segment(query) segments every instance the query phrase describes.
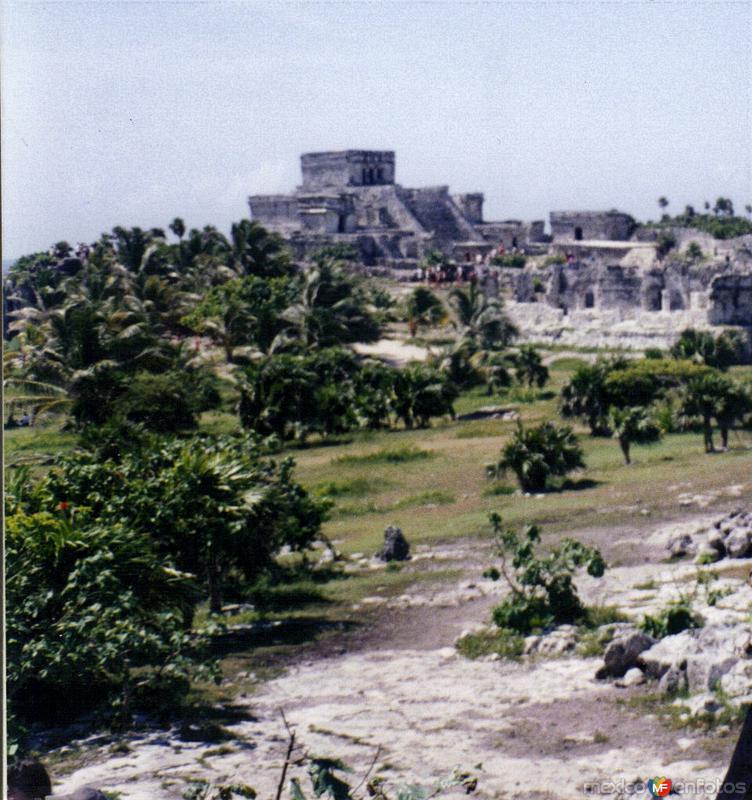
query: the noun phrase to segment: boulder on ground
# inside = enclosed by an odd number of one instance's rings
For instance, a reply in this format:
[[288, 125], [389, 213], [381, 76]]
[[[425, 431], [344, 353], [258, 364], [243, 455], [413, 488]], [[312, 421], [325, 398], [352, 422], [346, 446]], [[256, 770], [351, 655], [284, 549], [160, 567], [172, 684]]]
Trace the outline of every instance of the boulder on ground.
[[692, 692], [707, 692], [713, 690], [721, 683], [723, 676], [727, 674], [741, 658], [745, 658], [752, 633], [752, 625], [717, 624], [698, 629], [686, 630], [678, 634], [664, 638], [639, 655], [639, 665], [648, 677], [660, 679], [671, 669], [675, 668], [686, 673], [687, 688]]
[[699, 547], [696, 555], [695, 562], [700, 564], [713, 563], [721, 559], [723, 555], [719, 550], [706, 542]]
[[676, 694], [682, 691], [686, 691], [688, 686], [687, 675], [686, 671], [683, 667], [685, 664], [679, 665], [674, 664], [664, 673], [659, 682], [658, 687], [659, 691], [665, 694]]
[[720, 678], [720, 687], [725, 695], [737, 704], [752, 704], [752, 659], [743, 659], [736, 662], [732, 668], [724, 675]]
[[737, 527], [732, 530], [727, 536], [725, 540], [725, 546], [727, 553], [730, 558], [746, 558], [752, 555], [752, 529]]
[[686, 533], [668, 540], [667, 548], [673, 558], [680, 558], [695, 553], [697, 548], [695, 543], [691, 535]]
[[575, 650], [577, 643], [577, 628], [572, 625], [562, 625], [542, 636], [529, 636], [525, 638], [524, 655], [536, 654], [555, 657]]
[[596, 677], [622, 677], [630, 668], [638, 666], [638, 658], [642, 652], [652, 647], [656, 640], [647, 634], [639, 631], [635, 631], [626, 635], [613, 640], [606, 649], [604, 656], [604, 665]]
[[726, 555], [726, 534], [719, 530], [712, 528], [707, 537], [707, 545], [717, 550], [721, 558]]
[[643, 684], [646, 680], [644, 675], [640, 669], [635, 666], [627, 671], [623, 678], [615, 681], [615, 685], [619, 687], [626, 688]]
[[396, 561], [404, 561], [410, 559], [410, 546], [399, 527], [391, 525], [384, 531], [384, 545], [381, 551], [376, 556], [385, 562]]
[[82, 787], [68, 794], [48, 796], [47, 800], [107, 800], [106, 795], [100, 790], [89, 787]]

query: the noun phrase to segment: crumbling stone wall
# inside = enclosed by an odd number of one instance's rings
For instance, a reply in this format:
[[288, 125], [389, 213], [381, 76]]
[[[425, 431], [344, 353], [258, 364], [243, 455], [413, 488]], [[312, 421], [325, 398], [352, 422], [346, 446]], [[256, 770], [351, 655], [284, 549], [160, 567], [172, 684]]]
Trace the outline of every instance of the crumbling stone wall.
[[249, 202], [251, 217], [272, 230], [284, 230], [288, 228], [298, 228], [300, 224], [298, 201], [296, 195], [254, 195], [249, 197]]
[[714, 324], [752, 326], [752, 274], [726, 274], [717, 276], [712, 282], [710, 289], [710, 306], [708, 312], [709, 320]]
[[550, 212], [550, 223], [553, 240], [600, 240], [625, 241], [629, 239], [636, 227], [635, 220], [627, 214], [614, 210], [606, 212], [576, 211]]
[[507, 221], [486, 222], [476, 226], [476, 230], [488, 241], [497, 246], [502, 244], [506, 250], [511, 250], [517, 247], [521, 248], [528, 244], [545, 241], [544, 221], [523, 222], [518, 220], [505, 220]]

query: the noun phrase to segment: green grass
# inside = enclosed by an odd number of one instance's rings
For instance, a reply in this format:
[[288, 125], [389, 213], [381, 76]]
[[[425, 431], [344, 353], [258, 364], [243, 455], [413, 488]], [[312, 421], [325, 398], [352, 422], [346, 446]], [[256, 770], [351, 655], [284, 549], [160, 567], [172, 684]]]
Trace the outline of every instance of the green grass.
[[[378, 487], [381, 480], [393, 483], [367, 495], [371, 505], [361, 509], [359, 528], [353, 529], [349, 521], [337, 516], [325, 526], [328, 537], [343, 540], [342, 550], [376, 550], [385, 526], [393, 522], [400, 524], [411, 542], [427, 542], [467, 535], [488, 535], [487, 514], [498, 510], [509, 524], [536, 523], [544, 525], [544, 534], [570, 529], [615, 524], [646, 524], [641, 509], [648, 508], [652, 519], [680, 511], [678, 495], [687, 492], [694, 494], [720, 490], [732, 483], [744, 483], [752, 472], [752, 434], [742, 431], [731, 452], [706, 455], [699, 434], [671, 434], [653, 448], [634, 448], [633, 465], [625, 466], [618, 445], [611, 439], [594, 438], [579, 432], [588, 469], [571, 477], [570, 486], [580, 486], [579, 491], [559, 491], [540, 498], [525, 498], [513, 492], [514, 484], [498, 489], [485, 478], [484, 465], [496, 460], [507, 435], [469, 438], [456, 438], [463, 426], [476, 423], [445, 423], [423, 431], [380, 432], [367, 447], [357, 443], [297, 454], [297, 474], [305, 485], [314, 486], [325, 480], [366, 480]], [[398, 501], [438, 489], [458, 498], [452, 505], [416, 509], [409, 518], [393, 519]], [[381, 455], [394, 449], [396, 439], [407, 449], [430, 449], [433, 458], [400, 463], [399, 471]], [[525, 422], [538, 420], [544, 400], [531, 405], [522, 415]]]
[[515, 423], [511, 420], [489, 419], [463, 422], [461, 428], [454, 433], [455, 438], [462, 439], [495, 437], [505, 435], [514, 427]]
[[721, 692], [716, 692], [716, 698], [720, 705], [720, 709], [713, 713], [707, 712], [691, 715], [688, 707], [677, 701], [688, 698], [686, 690], [673, 695], [668, 695], [655, 692], [641, 694], [625, 699], [617, 699], [618, 703], [640, 714], [656, 714], [662, 726], [677, 730], [687, 728], [708, 731], [723, 725], [735, 727], [740, 725], [746, 714], [746, 707], [735, 706], [728, 701]]
[[518, 490], [518, 487], [506, 485], [505, 484], [493, 483], [483, 490], [482, 496], [487, 497], [507, 496], [515, 494]]
[[456, 499], [453, 494], [444, 490], [431, 490], [405, 497], [393, 503], [379, 506], [372, 502], [362, 505], [335, 506], [331, 514], [336, 517], [353, 516], [362, 516], [372, 514], [384, 514], [408, 508], [425, 506], [446, 505], [454, 503]]
[[32, 428], [21, 428], [4, 431], [5, 467], [10, 469], [24, 465], [30, 465], [34, 476], [38, 477], [48, 470], [51, 460], [56, 456], [63, 453], [70, 452], [75, 448], [77, 438], [75, 432], [62, 430], [62, 420], [54, 420], [44, 424], [40, 424]]
[[[749, 484], [752, 473], [752, 431], [733, 433], [730, 452], [706, 455], [700, 433], [671, 434], [654, 447], [634, 447], [632, 465], [626, 467], [616, 441], [590, 437], [582, 425], [574, 425], [585, 453], [586, 470], [571, 476], [569, 487], [540, 497], [522, 497], [513, 481], [498, 484], [486, 480], [484, 466], [497, 460], [502, 446], [515, 428], [515, 423], [495, 420], [452, 421], [448, 419], [436, 420], [426, 429], [355, 432], [329, 442], [310, 441], [305, 447], [289, 446], [285, 452], [296, 459], [295, 477], [314, 494], [330, 494], [338, 503], [323, 530], [344, 554], [356, 552], [374, 553], [382, 546], [384, 529], [391, 524], [399, 524], [412, 546], [448, 541], [462, 537], [490, 538], [488, 513], [498, 510], [507, 525], [541, 524], [544, 538], [553, 541], [562, 534], [573, 535], [578, 530], [616, 525], [640, 528], [680, 512], [678, 494], [721, 493], [729, 484]], [[457, 414], [469, 413], [489, 404], [517, 409], [525, 426], [557, 417], [558, 393], [580, 360], [564, 355], [551, 365], [551, 380], [533, 403], [512, 403], [503, 397], [489, 397], [482, 385], [463, 393], [456, 403]], [[6, 464], [25, 456], [46, 459], [75, 447], [75, 434], [61, 430], [59, 421], [32, 429], [6, 431]], [[331, 612], [344, 594], [354, 602], [371, 591], [374, 572], [316, 586], [326, 600], [309, 604]], [[227, 432], [237, 429], [237, 417], [227, 412], [212, 412], [203, 416], [202, 429]], [[402, 586], [418, 580], [418, 572], [412, 568], [396, 573]], [[752, 375], [752, 367], [734, 367], [730, 372], [740, 376]]]
[[404, 446], [395, 448], [378, 450], [378, 451], [361, 455], [345, 455], [337, 457], [333, 459], [336, 463], [345, 464], [401, 464], [418, 460], [425, 460], [433, 457], [434, 453], [428, 450], [424, 450], [413, 446]]
[[475, 659], [491, 655], [497, 655], [503, 658], [518, 660], [523, 653], [524, 645], [524, 637], [504, 629], [485, 631], [466, 635], [457, 642], [457, 651], [463, 656], [469, 659]]
[[376, 484], [363, 477], [346, 480], [335, 481], [326, 481], [318, 484], [311, 489], [318, 496], [328, 496], [332, 498], [345, 497], [362, 497], [390, 486], [391, 482], [383, 480]]

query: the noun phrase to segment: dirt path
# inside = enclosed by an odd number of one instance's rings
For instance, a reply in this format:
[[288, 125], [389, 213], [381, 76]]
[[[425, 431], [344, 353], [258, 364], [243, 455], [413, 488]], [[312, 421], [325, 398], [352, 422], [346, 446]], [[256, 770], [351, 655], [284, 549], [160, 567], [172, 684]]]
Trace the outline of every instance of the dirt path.
[[429, 353], [429, 348], [408, 344], [400, 340], [392, 339], [381, 339], [372, 344], [365, 344], [359, 343], [353, 347], [358, 354], [382, 358], [393, 366], [403, 366], [412, 361], [425, 361]]
[[[464, 568], [463, 578], [450, 584], [415, 583], [403, 596], [381, 599], [376, 623], [364, 631], [332, 640], [317, 658], [307, 657], [239, 703], [251, 717], [228, 727], [237, 739], [224, 746], [182, 742], [172, 733], [132, 738], [129, 753], [106, 753], [62, 782], [59, 791], [90, 783], [114, 789], [130, 800], [180, 798], [190, 778], [200, 777], [220, 783], [241, 782], [254, 786], [260, 798], [273, 797], [284, 755], [287, 737], [279, 715], [282, 708], [307, 752], [341, 758], [361, 776], [379, 751], [375, 770], [392, 781], [427, 781], [446, 774], [456, 765], [479, 775], [478, 795], [484, 798], [581, 798], [586, 784], [625, 781], [665, 774], [675, 780], [720, 780], [735, 740], [732, 731], [723, 736], [666, 728], [648, 706], [635, 707], [632, 698], [643, 697], [655, 687], [620, 688], [593, 678], [601, 659], [572, 656], [533, 660], [465, 660], [452, 646], [462, 629], [487, 621], [490, 607], [498, 600], [499, 585], [478, 579], [480, 568], [488, 563], [487, 549], [465, 542], [444, 546], [442, 565]], [[693, 570], [693, 566], [660, 564], [668, 533], [666, 524], [652, 531], [605, 530], [588, 532], [588, 540], [600, 541], [605, 551], [633, 554], [619, 566], [607, 572], [603, 582], [583, 581], [580, 590], [589, 602], [606, 599], [628, 609], [649, 608], [662, 599], [637, 587], [648, 575], [671, 592], [671, 579]], [[669, 525], [671, 530], [705, 524], [702, 516]], [[422, 567], [420, 553], [410, 568], [423, 569], [436, 554], [423, 552], [426, 564]]]

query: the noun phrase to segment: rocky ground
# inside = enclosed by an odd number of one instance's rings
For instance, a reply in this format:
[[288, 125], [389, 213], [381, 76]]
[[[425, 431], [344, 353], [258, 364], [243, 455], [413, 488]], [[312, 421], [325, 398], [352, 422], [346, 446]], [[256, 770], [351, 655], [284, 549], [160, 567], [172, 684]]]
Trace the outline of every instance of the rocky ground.
[[[467, 541], [417, 550], [405, 569], [420, 571], [459, 568], [463, 577], [450, 583], [417, 582], [401, 596], [365, 598], [355, 610], [377, 612], [366, 634], [342, 636], [317, 657], [307, 654], [254, 694], [237, 698], [244, 717], [228, 727], [234, 738], [220, 745], [183, 741], [176, 732], [131, 736], [116, 752], [92, 742], [87, 765], [74, 770], [55, 789], [63, 792], [90, 782], [134, 800], [179, 798], [195, 777], [221, 784], [237, 782], [254, 786], [260, 798], [273, 798], [288, 744], [282, 710], [306, 752], [341, 758], [354, 769], [357, 783], [370, 766], [390, 782], [431, 781], [458, 766], [477, 775], [480, 798], [575, 798], [592, 791], [618, 797], [621, 785], [665, 774], [676, 782], [700, 781], [711, 787], [724, 776], [739, 724], [725, 717], [732, 693], [741, 700], [752, 684], [752, 630], [747, 625], [752, 593], [747, 581], [752, 559], [727, 557], [710, 566], [697, 566], [689, 552], [682, 562], [669, 562], [669, 547], [684, 535], [702, 543], [733, 508], [720, 512], [697, 514], [642, 530], [616, 528], [583, 532], [581, 537], [600, 546], [611, 566], [602, 579], [583, 578], [577, 583], [587, 603], [616, 605], [633, 620], [662, 609], [669, 600], [687, 596], [707, 621], [704, 628], [640, 648], [623, 676], [599, 680], [594, 676], [604, 666], [604, 655], [582, 656], [576, 629], [557, 630], [546, 642], [528, 640], [528, 655], [517, 661], [488, 657], [471, 661], [459, 655], [454, 645], [462, 633], [488, 622], [490, 610], [504, 590], [501, 583], [481, 578], [492, 557], [487, 543]], [[690, 697], [661, 694], [658, 681], [673, 667], [690, 676]], [[705, 585], [697, 582], [698, 569], [717, 571], [711, 606]], [[351, 569], [384, 569], [365, 555], [352, 561]], [[725, 693], [712, 694], [707, 680], [714, 669], [712, 685], [726, 675]], [[715, 715], [711, 729], [695, 724], [709, 711]], [[633, 628], [615, 626], [614, 639], [633, 635]], [[305, 776], [302, 768], [293, 766], [290, 775]]]

